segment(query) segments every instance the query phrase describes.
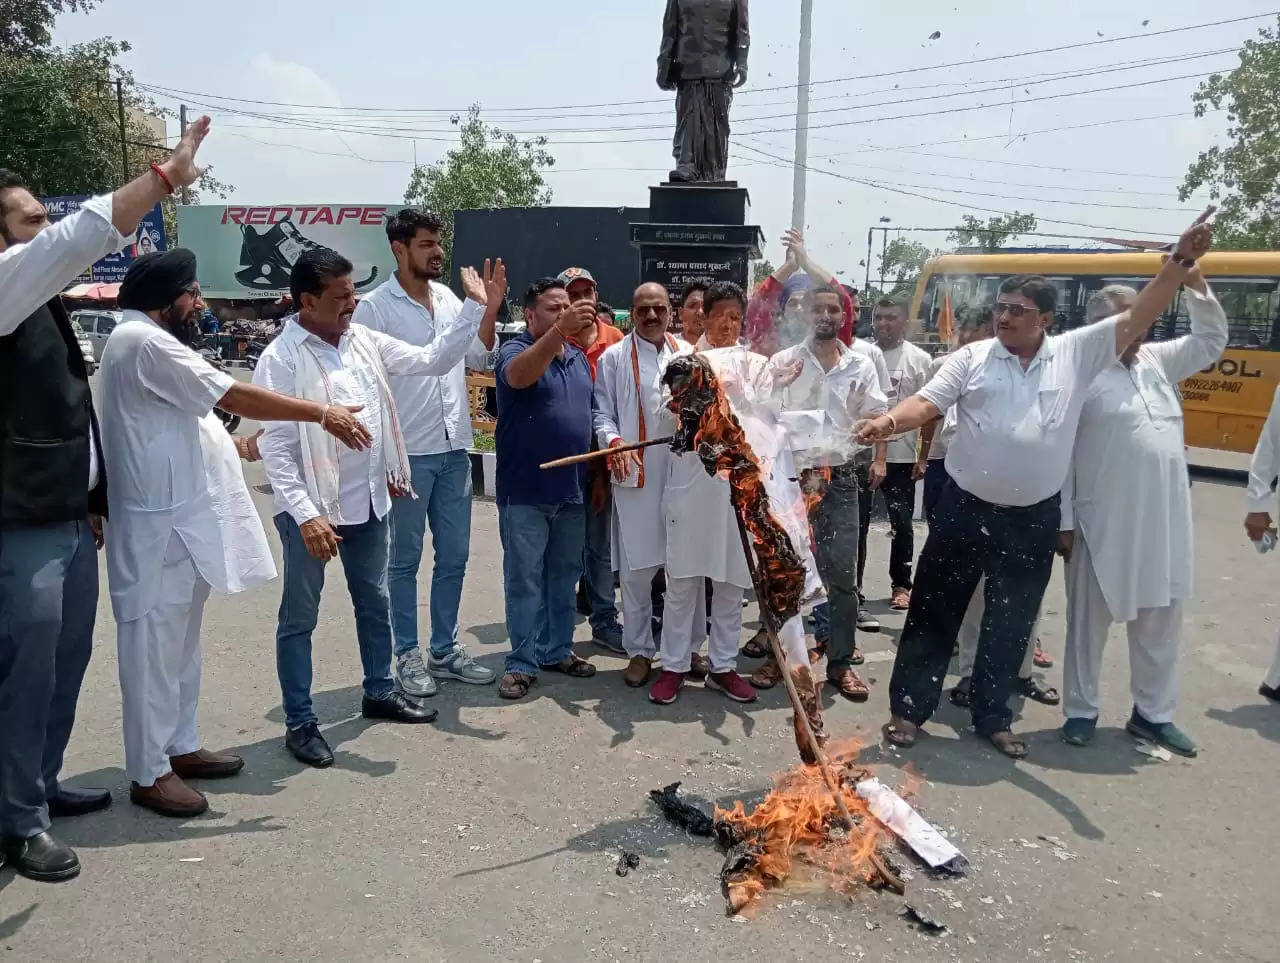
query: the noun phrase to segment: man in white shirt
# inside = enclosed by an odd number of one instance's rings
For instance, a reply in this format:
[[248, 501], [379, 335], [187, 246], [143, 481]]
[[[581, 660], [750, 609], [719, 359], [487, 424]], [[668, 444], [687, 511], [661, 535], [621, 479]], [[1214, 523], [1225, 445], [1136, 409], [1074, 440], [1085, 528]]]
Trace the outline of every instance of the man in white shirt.
[[936, 707], [960, 622], [979, 578], [985, 573], [986, 612], [971, 688], [972, 715], [977, 732], [1007, 756], [1024, 757], [1028, 747], [1008, 729], [1013, 715], [1006, 703], [1050, 574], [1060, 516], [1059, 494], [1067, 476], [1076, 427], [1090, 383], [1159, 318], [1196, 262], [1211, 246], [1210, 208], [1181, 236], [1172, 256], [1124, 314], [1053, 337], [1046, 333], [1054, 318], [1056, 288], [1044, 278], [1020, 276], [1002, 282], [994, 309], [996, 338], [966, 346], [949, 358], [921, 392], [900, 402], [889, 414], [860, 424], [859, 440], [883, 439], [920, 426], [955, 405], [957, 430], [945, 462], [951, 480], [942, 496], [919, 565], [919, 575], [898, 649], [891, 685], [892, 720], [884, 727], [887, 740], [909, 747]]
[[[892, 534], [889, 567], [891, 591], [891, 608], [905, 611], [909, 603], [914, 545], [913, 519], [915, 503], [918, 431], [903, 432], [888, 441], [885, 475], [878, 488], [884, 498]], [[889, 407], [921, 390], [929, 379], [932, 360], [928, 353], [904, 339], [910, 311], [903, 301], [885, 297], [877, 302], [873, 318], [876, 341], [888, 370], [891, 388], [888, 397]], [[860, 550], [858, 568], [858, 585], [861, 593], [866, 561], [866, 545], [873, 501], [869, 478], [860, 503]]]
[[[1067, 633], [1064, 674], [1064, 741], [1082, 747], [1092, 740], [1099, 713], [1099, 681], [1104, 645], [1113, 622], [1125, 622], [1129, 644], [1133, 711], [1126, 727], [1131, 734], [1157, 743], [1182, 756], [1196, 756], [1196, 743], [1175, 725], [1181, 633], [1185, 607], [1192, 594], [1192, 517], [1179, 382], [1216, 361], [1228, 344], [1228, 320], [1197, 267], [1187, 276], [1183, 300], [1192, 323], [1189, 335], [1144, 345], [1139, 337], [1090, 385], [1080, 416], [1072, 462], [1062, 493], [1062, 515], [1059, 551], [1067, 561]], [[1092, 295], [1086, 308], [1089, 323], [1127, 311], [1138, 295], [1134, 288], [1111, 284]]]
[[[257, 419], [321, 422], [330, 433], [359, 447], [370, 439], [354, 415], [238, 382], [186, 347], [199, 332], [198, 319], [204, 307], [196, 280], [196, 256], [182, 248], [138, 257], [122, 282], [118, 302], [124, 313], [103, 350], [101, 376], [103, 446], [109, 481], [111, 520], [107, 556], [112, 606], [116, 618], [126, 766], [132, 802], [167, 816], [195, 817], [208, 809], [206, 797], [186, 784], [185, 779], [234, 776], [244, 765], [238, 756], [201, 749], [196, 724], [201, 672], [200, 635], [203, 610], [211, 588], [224, 594], [242, 591], [276, 576], [261, 523], [247, 491], [227, 433], [211, 412], [214, 407]], [[204, 438], [212, 427], [212, 447]]]
[[[1247, 537], [1257, 545], [1269, 535], [1274, 546], [1277, 533], [1272, 520], [1271, 509], [1276, 497], [1272, 489], [1280, 470], [1280, 387], [1274, 395], [1271, 408], [1260, 434], [1250, 465], [1247, 502], [1248, 512], [1244, 520]], [[1268, 672], [1258, 690], [1262, 696], [1280, 703], [1280, 631], [1278, 629], [1274, 656]]]
[[[627, 685], [637, 689], [647, 683], [656, 653], [653, 625], [652, 582], [665, 563], [666, 535], [663, 513], [663, 498], [673, 454], [667, 446], [658, 446], [610, 457], [612, 488], [612, 569], [618, 573], [623, 611], [623, 644], [629, 663], [623, 677]], [[669, 294], [662, 285], [650, 283], [637, 288], [632, 299], [632, 332], [605, 350], [598, 361], [594, 394], [594, 429], [601, 449], [672, 434], [675, 419], [663, 401], [661, 377], [670, 358], [691, 350], [667, 332], [671, 314]], [[667, 669], [680, 635], [687, 635], [697, 617], [690, 617], [690, 625], [677, 624], [676, 613], [669, 612], [664, 627]]]
[[210, 126], [204, 116], [188, 127], [170, 157], [110, 194], [88, 200], [79, 211], [52, 225], [45, 209], [15, 172], [0, 171], [0, 857], [29, 879], [53, 881], [74, 877], [81, 867], [75, 853], [50, 833], [50, 817], [74, 816], [107, 807], [112, 799], [106, 790], [75, 790], [59, 785], [58, 777], [73, 724], [80, 686], [90, 658], [98, 592], [97, 549], [102, 546], [102, 519], [107, 510], [106, 476], [86, 368], [59, 293], [100, 258], [127, 246], [142, 217], [174, 189], [193, 183], [201, 175], [194, 158]]
[[[485, 370], [496, 342], [495, 325], [504, 291], [488, 303], [477, 336], [468, 347], [464, 360], [441, 377], [391, 376], [390, 383], [404, 436], [416, 499], [395, 499], [391, 511], [391, 550], [388, 579], [397, 676], [402, 691], [413, 697], [435, 696], [437, 678], [480, 684], [492, 684], [496, 673], [478, 664], [458, 641], [458, 615], [469, 552], [472, 486], [470, 455], [473, 439], [465, 375], [466, 369]], [[426, 346], [455, 324], [463, 304], [440, 279], [443, 275], [442, 223], [436, 215], [408, 207], [388, 219], [386, 231], [397, 266], [393, 276], [360, 301], [352, 321], [416, 346]], [[417, 579], [427, 524], [431, 528], [434, 559], [430, 595], [431, 632], [428, 659], [424, 662], [419, 645]], [[495, 274], [505, 289], [505, 268], [500, 260], [493, 268], [486, 264], [485, 281], [492, 283]]]
[[[856, 645], [855, 630], [859, 600], [857, 581], [859, 565], [859, 490], [854, 468], [856, 446], [852, 430], [855, 422], [885, 412], [888, 406], [873, 364], [866, 356], [847, 347], [837, 339], [843, 313], [837, 292], [825, 286], [811, 290], [807, 303], [812, 333], [803, 343], [776, 353], [770, 361], [775, 395], [782, 408], [781, 421], [786, 424], [802, 488], [806, 491], [816, 564], [827, 594], [829, 624], [826, 637], [827, 679], [846, 698], [859, 703], [869, 698], [869, 688], [852, 667], [863, 660]], [[752, 678], [754, 684], [765, 671], [781, 678], [776, 661], [771, 656]]]
[[410, 466], [388, 382], [389, 375], [442, 376], [461, 363], [478, 330], [488, 295], [476, 271], [463, 268], [462, 279], [468, 298], [455, 322], [424, 347], [414, 346], [352, 322], [356, 304], [351, 261], [328, 249], [304, 252], [292, 267], [291, 292], [298, 311], [263, 353], [254, 371], [254, 382], [308, 400], [361, 406], [361, 419], [373, 437], [368, 451], [336, 451], [313, 431], [283, 423], [271, 423], [258, 443], [275, 499], [275, 523], [283, 545], [284, 581], [276, 640], [278, 669], [287, 729], [285, 745], [298, 760], [318, 768], [332, 765], [333, 754], [320, 732], [311, 699], [311, 647], [328, 560], [340, 556], [352, 600], [364, 676], [363, 717], [409, 723], [431, 722], [436, 716], [395, 688], [390, 668], [393, 646], [387, 583], [391, 497], [413, 497]]

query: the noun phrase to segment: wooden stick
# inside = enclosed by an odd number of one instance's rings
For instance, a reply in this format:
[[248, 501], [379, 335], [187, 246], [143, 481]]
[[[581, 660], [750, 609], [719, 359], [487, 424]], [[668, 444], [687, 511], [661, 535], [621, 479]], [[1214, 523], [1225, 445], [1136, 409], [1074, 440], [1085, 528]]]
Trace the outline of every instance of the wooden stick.
[[[814, 733], [787, 666], [785, 652], [781, 644], [774, 616], [766, 601], [767, 597], [744, 520], [735, 505], [735, 516], [750, 575], [757, 599], [762, 622], [774, 656], [782, 670], [782, 677], [790, 700], [811, 751], [818, 764], [824, 780], [833, 797], [842, 820], [850, 833], [857, 831], [854, 822], [830, 768], [829, 762]], [[889, 889], [900, 895], [905, 894], [905, 886], [901, 879], [888, 868], [873, 849], [869, 858], [873, 867]]]
[[574, 465], [610, 456], [618, 453], [638, 450], [657, 445], [670, 443], [674, 436], [667, 436], [659, 438], [608, 448], [559, 459], [540, 464], [540, 469], [549, 469]]

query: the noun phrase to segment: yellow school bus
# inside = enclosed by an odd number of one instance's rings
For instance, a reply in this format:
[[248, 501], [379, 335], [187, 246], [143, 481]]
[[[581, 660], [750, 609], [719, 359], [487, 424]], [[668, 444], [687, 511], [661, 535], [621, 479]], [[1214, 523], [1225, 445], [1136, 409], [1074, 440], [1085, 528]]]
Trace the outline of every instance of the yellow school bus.
[[[1229, 344], [1221, 360], [1182, 383], [1187, 445], [1245, 453], [1253, 451], [1280, 378], [1280, 252], [1213, 252], [1200, 265], [1229, 319]], [[1106, 285], [1118, 282], [1140, 288], [1160, 267], [1159, 253], [1116, 251], [1038, 251], [942, 255], [927, 261], [916, 288], [911, 315], [929, 332], [934, 332], [945, 295], [949, 294], [953, 306], [994, 301], [999, 284], [1007, 277], [1026, 273], [1044, 276], [1058, 287], [1058, 308], [1053, 330], [1059, 332], [1083, 324], [1089, 295]], [[1166, 340], [1188, 332], [1189, 322], [1181, 293], [1152, 330], [1151, 340]]]

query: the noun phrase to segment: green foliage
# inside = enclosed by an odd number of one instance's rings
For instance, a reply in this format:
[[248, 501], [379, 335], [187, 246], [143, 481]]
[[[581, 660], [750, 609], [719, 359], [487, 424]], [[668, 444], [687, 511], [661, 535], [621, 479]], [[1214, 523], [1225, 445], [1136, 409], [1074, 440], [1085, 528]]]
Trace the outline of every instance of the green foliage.
[[[32, 54], [0, 53], [0, 165], [21, 174], [36, 195], [90, 194], [111, 191], [168, 154], [164, 144], [153, 144], [154, 134], [131, 110], [159, 117], [168, 114], [136, 89], [132, 76], [114, 65], [115, 58], [130, 49], [127, 43], [104, 38], [63, 49], [51, 49]], [[122, 80], [126, 109], [126, 136], [129, 159], [128, 170], [123, 169], [115, 78]], [[225, 197], [230, 188], [206, 173], [199, 190]], [[170, 201], [164, 205], [171, 244], [176, 237]], [[192, 191], [193, 204], [200, 192]]]
[[1221, 207], [1215, 221], [1215, 247], [1232, 249], [1280, 249], [1280, 99], [1280, 30], [1268, 27], [1260, 29], [1258, 37], [1245, 42], [1239, 54], [1239, 66], [1227, 74], [1212, 74], [1192, 96], [1196, 117], [1203, 116], [1208, 109], [1226, 108], [1229, 124], [1227, 146], [1214, 146], [1202, 152], [1188, 170], [1178, 195], [1184, 202], [1197, 190], [1205, 187]]
[[947, 236], [949, 241], [963, 247], [974, 246], [988, 253], [998, 251], [1008, 242], [1021, 234], [1035, 231], [1039, 225], [1035, 215], [1015, 211], [1009, 215], [994, 216], [987, 219], [985, 223], [972, 215], [965, 215], [960, 224]]
[[554, 165], [554, 157], [545, 149], [546, 137], [523, 140], [496, 127], [487, 126], [480, 118], [480, 105], [471, 105], [465, 119], [455, 115], [450, 120], [460, 129], [460, 146], [448, 152], [445, 159], [428, 166], [415, 166], [405, 193], [405, 203], [432, 210], [445, 223], [444, 242], [446, 261], [451, 258], [454, 216], [457, 210], [545, 206], [551, 202], [552, 192], [540, 172]]
[[769, 260], [765, 259], [753, 263], [752, 270], [752, 276], [751, 287], [753, 291], [757, 287], [776, 270]]
[[86, 12], [95, 6], [99, 0], [0, 0], [0, 55], [28, 55], [46, 51], [52, 42], [51, 29], [53, 22], [59, 14], [71, 12]]
[[877, 297], [890, 296], [899, 296], [913, 292], [918, 278], [926, 261], [938, 253], [932, 250], [922, 243], [898, 237], [888, 243], [882, 253], [879, 273], [884, 287], [884, 291], [876, 290]]

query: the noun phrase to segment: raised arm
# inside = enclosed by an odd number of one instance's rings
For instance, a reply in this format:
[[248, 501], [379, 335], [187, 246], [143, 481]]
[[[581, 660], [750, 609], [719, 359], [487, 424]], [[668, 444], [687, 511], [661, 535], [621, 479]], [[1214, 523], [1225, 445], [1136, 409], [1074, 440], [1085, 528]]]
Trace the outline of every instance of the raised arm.
[[1212, 245], [1212, 227], [1207, 221], [1217, 209], [1210, 205], [1180, 237], [1171, 258], [1164, 263], [1154, 278], [1143, 287], [1130, 310], [1118, 317], [1115, 329], [1116, 354], [1121, 353], [1132, 343], [1142, 337], [1169, 306], [1181, 285], [1188, 280], [1197, 260], [1209, 251]]
[[1156, 342], [1144, 346], [1144, 350], [1160, 364], [1166, 375], [1172, 382], [1178, 382], [1201, 370], [1220, 358], [1228, 343], [1228, 322], [1224, 310], [1212, 293], [1200, 270], [1197, 266], [1188, 275], [1185, 290], [1185, 303], [1191, 322], [1191, 333], [1170, 341]]
[[367, 332], [377, 349], [383, 364], [389, 374], [403, 376], [438, 376], [446, 374], [463, 361], [475, 339], [487, 307], [486, 285], [474, 269], [467, 267], [461, 271], [463, 285], [467, 298], [452, 325], [438, 333], [432, 342], [424, 346], [411, 345], [380, 331], [371, 330]]
[[526, 348], [504, 366], [501, 376], [511, 388], [520, 390], [535, 384], [562, 350], [567, 339], [584, 328], [587, 324], [595, 323], [595, 305], [588, 301], [579, 301], [569, 307], [559, 321], [554, 324], [532, 345]]

